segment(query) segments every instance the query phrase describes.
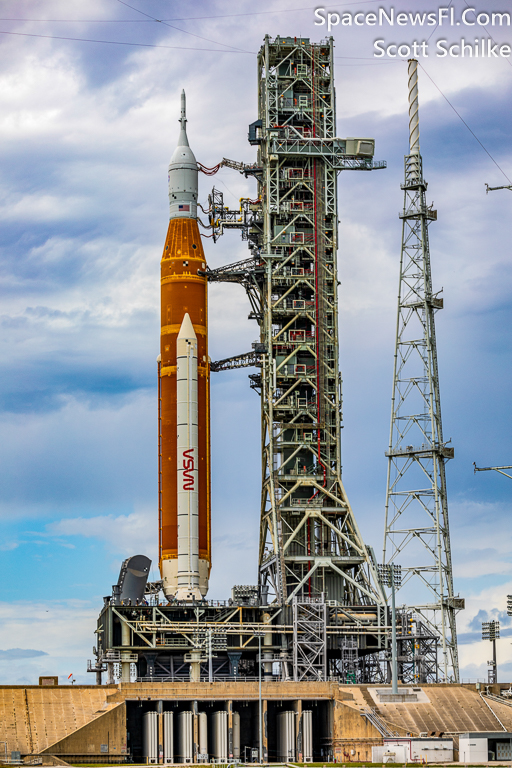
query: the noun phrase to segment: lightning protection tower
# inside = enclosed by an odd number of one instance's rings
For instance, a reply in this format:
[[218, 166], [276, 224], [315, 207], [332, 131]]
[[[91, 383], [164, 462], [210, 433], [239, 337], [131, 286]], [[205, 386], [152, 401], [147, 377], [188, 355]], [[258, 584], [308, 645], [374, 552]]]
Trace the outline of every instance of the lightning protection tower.
[[454, 596], [445, 472], [445, 462], [455, 454], [443, 439], [434, 316], [443, 305], [443, 300], [432, 289], [428, 225], [437, 218], [437, 212], [426, 204], [427, 184], [424, 180], [419, 143], [418, 92], [417, 61], [409, 62], [409, 107], [410, 151], [405, 158], [404, 205], [402, 214], [402, 241], [389, 451], [383, 563], [399, 562], [402, 567], [402, 590], [408, 584], [408, 595], [414, 598], [414, 610], [429, 629], [439, 636], [442, 656], [437, 662], [434, 679], [459, 680], [456, 627], [456, 610], [464, 607], [464, 600]]

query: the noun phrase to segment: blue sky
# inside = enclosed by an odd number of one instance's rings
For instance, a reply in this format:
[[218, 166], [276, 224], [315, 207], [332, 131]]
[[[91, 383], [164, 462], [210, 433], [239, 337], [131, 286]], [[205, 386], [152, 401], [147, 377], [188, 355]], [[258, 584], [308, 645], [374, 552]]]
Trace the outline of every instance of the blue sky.
[[[116, 580], [121, 559], [140, 551], [156, 560], [156, 359], [159, 341], [159, 262], [167, 225], [167, 165], [176, 142], [180, 90], [187, 89], [190, 142], [199, 161], [211, 167], [224, 157], [251, 162], [255, 153], [246, 140], [248, 124], [256, 118], [256, 56], [265, 33], [324, 38], [326, 27], [315, 26], [314, 6], [264, 2], [221, 0], [183, 5], [169, 0], [108, 0], [19, 0], [0, 4], [0, 249], [2, 290], [0, 412], [0, 569], [4, 589], [0, 611], [0, 683], [35, 682], [43, 672], [93, 682], [85, 672], [101, 598]], [[512, 464], [510, 417], [512, 260], [510, 250], [511, 192], [485, 193], [485, 182], [495, 187], [512, 178], [510, 127], [512, 59], [436, 58], [435, 41], [492, 37], [502, 43], [512, 42], [512, 28], [336, 27], [335, 36], [338, 136], [375, 136], [377, 159], [387, 159], [388, 169], [370, 174], [344, 173], [339, 180], [340, 244], [339, 258], [341, 363], [344, 381], [343, 478], [366, 542], [381, 550], [400, 238], [401, 183], [408, 136], [406, 62], [373, 57], [375, 38], [398, 44], [430, 38], [430, 57], [420, 59], [420, 124], [425, 174], [439, 218], [430, 230], [434, 287], [443, 290], [445, 309], [436, 316], [444, 432], [453, 442], [456, 457], [447, 470], [456, 592], [466, 597], [467, 609], [460, 617], [462, 676], [484, 678], [489, 649], [479, 639], [479, 621], [498, 615], [506, 626], [505, 595], [512, 590], [510, 511], [512, 482], [491, 472], [474, 475], [472, 465]], [[214, 375], [212, 391], [213, 497], [213, 564], [211, 597], [227, 597], [232, 584], [255, 582], [259, 507], [259, 403], [243, 371]], [[213, 360], [246, 351], [258, 334], [241, 287], [215, 284], [210, 289], [210, 351]], [[217, 242], [204, 241], [208, 262], [213, 267], [245, 257], [246, 248], [234, 232]], [[369, 2], [320, 5], [331, 11], [438, 10], [436, 4], [404, 0], [400, 4]], [[254, 183], [225, 168], [213, 179], [231, 206], [254, 191]], [[503, 679], [512, 679], [509, 639], [498, 644]], [[205, 201], [213, 180], [200, 176], [200, 198]], [[477, 12], [502, 10], [485, 0]], [[466, 7], [464, 0], [452, 0], [457, 15]], [[497, 166], [462, 122], [462, 118], [495, 160]]]

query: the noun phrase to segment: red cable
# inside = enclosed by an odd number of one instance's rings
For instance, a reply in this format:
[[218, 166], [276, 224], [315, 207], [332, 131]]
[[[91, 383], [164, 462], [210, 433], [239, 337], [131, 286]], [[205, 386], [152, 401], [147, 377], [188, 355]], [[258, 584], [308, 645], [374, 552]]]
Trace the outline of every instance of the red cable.
[[206, 175], [211, 176], [217, 173], [221, 167], [221, 163], [220, 163], [215, 166], [211, 168], [209, 168], [205, 166], [199, 162], [197, 162], [198, 170], [205, 174]]

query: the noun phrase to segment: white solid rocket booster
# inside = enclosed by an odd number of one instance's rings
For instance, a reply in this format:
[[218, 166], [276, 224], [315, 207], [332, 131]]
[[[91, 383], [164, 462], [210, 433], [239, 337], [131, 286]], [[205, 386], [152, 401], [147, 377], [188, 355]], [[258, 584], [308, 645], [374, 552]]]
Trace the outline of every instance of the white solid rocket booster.
[[198, 492], [198, 424], [197, 357], [197, 338], [189, 314], [185, 313], [176, 342], [177, 358], [177, 472], [178, 489], [177, 498], [178, 558], [177, 590], [175, 596], [177, 600], [203, 599], [199, 587], [199, 521]]

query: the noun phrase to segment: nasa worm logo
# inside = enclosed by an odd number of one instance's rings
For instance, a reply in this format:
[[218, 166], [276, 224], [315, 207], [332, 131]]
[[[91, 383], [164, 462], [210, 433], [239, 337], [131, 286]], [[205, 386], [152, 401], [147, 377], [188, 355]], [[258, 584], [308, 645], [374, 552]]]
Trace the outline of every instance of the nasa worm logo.
[[191, 473], [194, 471], [195, 467], [193, 452], [193, 448], [183, 451], [183, 490], [187, 490], [194, 491], [194, 475]]

